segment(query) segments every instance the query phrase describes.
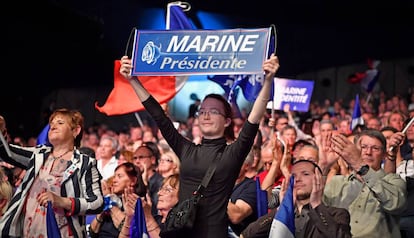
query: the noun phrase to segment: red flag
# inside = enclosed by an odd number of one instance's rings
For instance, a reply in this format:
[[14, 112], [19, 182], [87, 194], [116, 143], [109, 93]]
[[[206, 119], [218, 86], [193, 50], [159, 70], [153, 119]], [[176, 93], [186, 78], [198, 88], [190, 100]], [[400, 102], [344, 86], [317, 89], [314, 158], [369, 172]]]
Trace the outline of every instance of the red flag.
[[[138, 97], [127, 79], [122, 76], [119, 71], [120, 67], [120, 60], [116, 60], [114, 67], [114, 87], [103, 106], [101, 108], [96, 101], [95, 104], [95, 108], [99, 111], [109, 116], [116, 115], [121, 115], [140, 111], [144, 110], [144, 108]], [[152, 96], [160, 103], [165, 103], [172, 99], [183, 86], [186, 81], [187, 77], [163, 76], [139, 76], [139, 80]]]
[[[114, 70], [114, 87], [107, 99], [106, 103], [101, 107], [95, 103], [95, 108], [102, 113], [104, 113], [109, 116], [115, 115], [119, 115], [136, 112], [144, 110], [144, 108], [129, 82], [119, 73], [120, 65], [120, 60], [116, 60]], [[175, 96], [184, 85], [188, 78], [188, 76], [138, 76], [139, 80], [152, 96], [160, 103], [166, 103]], [[174, 2], [167, 5], [167, 10], [166, 29], [195, 29], [195, 27], [184, 12], [190, 10], [190, 5], [185, 2]]]

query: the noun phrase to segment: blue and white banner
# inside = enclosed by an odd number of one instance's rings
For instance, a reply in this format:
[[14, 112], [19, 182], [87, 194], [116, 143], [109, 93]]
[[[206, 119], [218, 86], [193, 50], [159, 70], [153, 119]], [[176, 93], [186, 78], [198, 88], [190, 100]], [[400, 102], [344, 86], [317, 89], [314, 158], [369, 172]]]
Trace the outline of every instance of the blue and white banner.
[[274, 81], [274, 95], [273, 102], [269, 102], [267, 106], [269, 109], [282, 110], [287, 103], [291, 111], [300, 111], [305, 112], [309, 110], [309, 106], [311, 99], [314, 86], [314, 81], [300, 80], [293, 79], [275, 78]]
[[149, 75], [204, 75], [213, 74], [217, 75], [252, 74], [256, 74], [263, 73], [262, 64], [267, 58], [271, 28], [259, 28], [255, 29], [237, 29], [215, 30], [136, 30], [133, 52], [133, 68], [132, 75], [136, 76]]

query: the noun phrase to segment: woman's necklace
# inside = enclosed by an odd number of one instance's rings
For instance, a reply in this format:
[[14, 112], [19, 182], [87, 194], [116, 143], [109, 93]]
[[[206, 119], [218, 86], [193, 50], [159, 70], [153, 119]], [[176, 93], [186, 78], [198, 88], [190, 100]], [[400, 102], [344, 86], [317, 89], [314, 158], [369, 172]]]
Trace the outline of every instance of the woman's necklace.
[[69, 150], [65, 152], [58, 156], [54, 156], [54, 155], [52, 156], [56, 159], [61, 159], [63, 156], [72, 151], [73, 150]]

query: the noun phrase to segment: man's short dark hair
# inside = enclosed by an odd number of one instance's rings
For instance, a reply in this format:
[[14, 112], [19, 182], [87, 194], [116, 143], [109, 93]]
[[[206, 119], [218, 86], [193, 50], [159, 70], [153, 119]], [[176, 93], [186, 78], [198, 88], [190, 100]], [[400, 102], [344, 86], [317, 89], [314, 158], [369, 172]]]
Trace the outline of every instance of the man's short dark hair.
[[294, 165], [302, 162], [306, 162], [311, 163], [314, 167], [318, 169], [321, 174], [322, 174], [322, 170], [321, 169], [318, 165], [318, 164], [311, 160], [310, 160], [300, 159], [302, 160], [297, 160], [292, 163], [292, 165]]

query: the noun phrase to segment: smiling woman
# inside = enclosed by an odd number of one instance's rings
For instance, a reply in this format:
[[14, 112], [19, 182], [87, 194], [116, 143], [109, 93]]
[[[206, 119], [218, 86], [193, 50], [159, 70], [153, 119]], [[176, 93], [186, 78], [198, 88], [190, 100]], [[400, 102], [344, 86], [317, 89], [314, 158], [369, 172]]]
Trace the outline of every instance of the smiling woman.
[[178, 157], [173, 151], [169, 150], [169, 151], [163, 153], [161, 156], [157, 170], [162, 176], [162, 177], [166, 178], [174, 174], [179, 174], [180, 167], [181, 163]]
[[[7, 162], [26, 171], [26, 175], [22, 179], [10, 203], [11, 204], [0, 221], [0, 237], [14, 237], [39, 236], [51, 237], [47, 229], [45, 208], [50, 201], [53, 206], [54, 215], [58, 223], [60, 234], [64, 238], [70, 234], [76, 237], [86, 237], [85, 221], [77, 218], [81, 214], [95, 214], [102, 210], [103, 202], [102, 192], [99, 183], [101, 177], [98, 171], [95, 158], [80, 153], [78, 149], [83, 130], [83, 116], [78, 110], [56, 109], [49, 118], [50, 129], [48, 133], [49, 140], [51, 145], [41, 145], [34, 147], [23, 147], [10, 144], [0, 147], [0, 157]], [[82, 191], [85, 187], [88, 191]]]
[[106, 237], [104, 236], [118, 237], [125, 223], [126, 216], [124, 211], [125, 207], [122, 202], [121, 197], [125, 190], [131, 188], [133, 193], [141, 197], [145, 197], [147, 190], [142, 178], [141, 171], [133, 163], [125, 162], [125, 163], [118, 165], [115, 170], [110, 189], [108, 189], [104, 192], [105, 198], [104, 211], [96, 216], [92, 223], [91, 222], [89, 233], [92, 238], [97, 237]]
[[[148, 233], [151, 238], [155, 238], [160, 237], [160, 231], [164, 225], [167, 218], [169, 212], [178, 202], [178, 193], [180, 185], [179, 178], [179, 174], [174, 174], [169, 176], [164, 179], [161, 187], [158, 192], [159, 198], [156, 206], [159, 211], [157, 215], [153, 216], [151, 210], [152, 205], [150, 199], [141, 199]], [[134, 214], [135, 210], [135, 206], [139, 197], [127, 191], [124, 197], [124, 201], [126, 201], [126, 213], [125, 224], [122, 229], [119, 237], [131, 237], [130, 230], [129, 228], [133, 219]]]

